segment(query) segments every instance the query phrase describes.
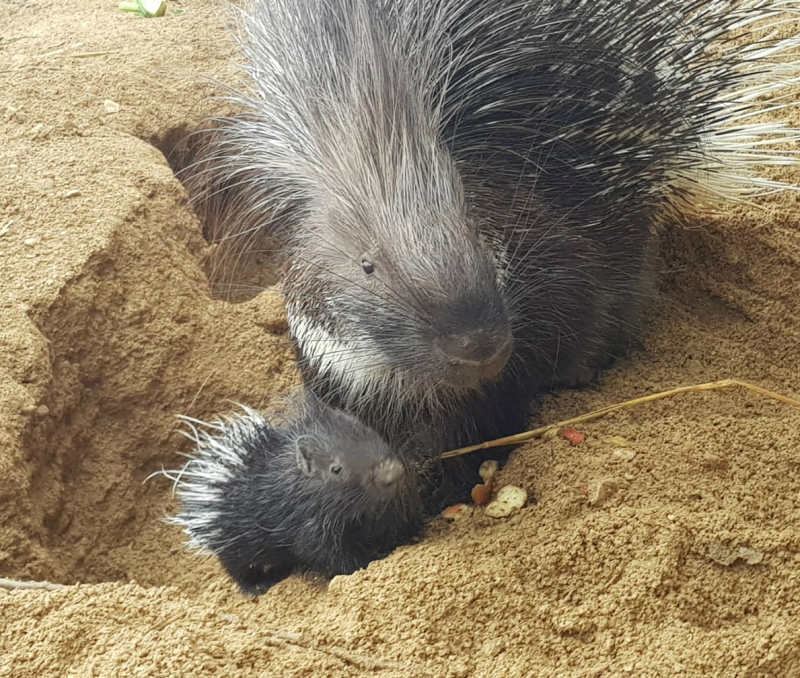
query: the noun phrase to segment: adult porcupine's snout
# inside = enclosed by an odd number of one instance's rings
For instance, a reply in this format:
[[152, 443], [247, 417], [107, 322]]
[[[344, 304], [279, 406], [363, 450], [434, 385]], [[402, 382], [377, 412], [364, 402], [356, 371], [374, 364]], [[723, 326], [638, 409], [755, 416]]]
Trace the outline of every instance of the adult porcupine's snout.
[[431, 340], [431, 351], [443, 364], [442, 381], [453, 389], [476, 389], [480, 384], [493, 379], [503, 370], [512, 353], [513, 341], [510, 322], [499, 295], [492, 294], [489, 299], [466, 300], [464, 304], [458, 305], [451, 304], [449, 308], [442, 309], [434, 323], [435, 333]]
[[[351, 336], [362, 332], [368, 336], [361, 346], [376, 346], [386, 369], [402, 374], [406, 385], [421, 392], [439, 386], [456, 391], [469, 391], [497, 378], [510, 359], [513, 345], [512, 326], [492, 258], [484, 248], [470, 238], [468, 232], [459, 233], [455, 229], [451, 243], [416, 244], [410, 255], [391, 257], [391, 250], [384, 247], [385, 257], [378, 260], [384, 265], [372, 275], [382, 277], [378, 283], [387, 291], [388, 303], [372, 304], [370, 308], [362, 307], [353, 294], [343, 306], [357, 310], [351, 317], [356, 320]], [[361, 297], [361, 289], [355, 287], [354, 291]]]
[[496, 376], [506, 364], [511, 354], [512, 342], [510, 335], [505, 333], [496, 339], [493, 332], [479, 330], [457, 335], [447, 335], [434, 341], [435, 348], [443, 354], [449, 365], [446, 381], [451, 385], [457, 387], [466, 387], [475, 386]]

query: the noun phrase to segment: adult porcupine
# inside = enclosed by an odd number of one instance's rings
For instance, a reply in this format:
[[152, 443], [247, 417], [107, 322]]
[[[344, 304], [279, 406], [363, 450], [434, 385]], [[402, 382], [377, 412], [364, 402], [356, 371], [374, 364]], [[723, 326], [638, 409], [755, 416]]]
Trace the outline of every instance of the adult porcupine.
[[375, 431], [365, 426], [352, 415], [330, 407], [310, 395], [294, 401], [294, 411], [276, 426], [252, 409], [208, 423], [186, 418], [187, 434], [197, 448], [181, 470], [161, 472], [173, 481], [182, 507], [170, 521], [186, 529], [190, 545], [216, 555], [228, 573], [245, 593], [258, 594], [294, 571], [308, 569], [331, 576], [351, 572], [413, 537], [422, 523], [420, 503], [416, 498], [415, 477], [408, 475], [402, 461]]
[[321, 397], [356, 414], [397, 446], [411, 427], [425, 426], [444, 448], [512, 432], [525, 425], [532, 396], [554, 384], [579, 382], [625, 346], [647, 293], [655, 225], [711, 198], [750, 195], [775, 185], [748, 175], [754, 165], [793, 161], [780, 144], [796, 137], [796, 129], [751, 121], [756, 112], [791, 103], [781, 88], [795, 80], [799, 69], [791, 54], [799, 39], [779, 37], [800, 3], [780, 0], [584, 0], [257, 0], [241, 13], [241, 42], [252, 91], [235, 99], [243, 112], [220, 122], [196, 177], [208, 196], [226, 195], [226, 202], [214, 205], [212, 232], [244, 243], [257, 231], [276, 238], [290, 263], [284, 283], [290, 326], [306, 381]]

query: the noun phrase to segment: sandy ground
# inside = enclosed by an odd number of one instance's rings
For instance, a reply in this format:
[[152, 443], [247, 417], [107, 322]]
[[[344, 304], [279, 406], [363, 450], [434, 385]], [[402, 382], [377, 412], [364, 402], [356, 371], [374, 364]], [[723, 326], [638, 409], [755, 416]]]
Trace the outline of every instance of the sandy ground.
[[[113, 1], [0, 0], [0, 359], [0, 577], [69, 584], [59, 591], [0, 591], [0, 675], [5, 676], [485, 676], [800, 676], [800, 412], [741, 390], [691, 394], [622, 412], [582, 426], [587, 441], [576, 448], [560, 437], [521, 447], [500, 479], [524, 486], [537, 499], [509, 520], [495, 521], [478, 512], [457, 524], [433, 523], [424, 539], [353, 575], [326, 583], [292, 576], [255, 602], [241, 597], [214, 561], [186, 553], [181, 532], [160, 520], [174, 508], [167, 481], [147, 474], [178, 463], [186, 444], [176, 433], [175, 413], [207, 418], [236, 400], [260, 407], [297, 382], [279, 294], [271, 289], [241, 304], [214, 297], [202, 263], [208, 248], [196, 218], [162, 151], [209, 112], [207, 76], [231, 81], [234, 68], [219, 12], [206, 2], [174, 3], [165, 19], [145, 20], [120, 12]], [[799, 398], [800, 198], [790, 194], [707, 218], [666, 238], [662, 301], [650, 316], [643, 349], [612, 369], [595, 388], [548, 397], [532, 426], [672, 386], [737, 376]], [[588, 500], [602, 486], [602, 500]]]

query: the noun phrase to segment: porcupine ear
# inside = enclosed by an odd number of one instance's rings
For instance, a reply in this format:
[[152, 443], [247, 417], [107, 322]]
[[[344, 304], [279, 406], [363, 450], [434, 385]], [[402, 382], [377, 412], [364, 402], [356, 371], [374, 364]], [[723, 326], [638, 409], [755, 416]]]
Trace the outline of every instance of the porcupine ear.
[[294, 440], [296, 462], [297, 466], [305, 476], [310, 476], [313, 474], [313, 467], [311, 457], [310, 448], [306, 439], [301, 436]]

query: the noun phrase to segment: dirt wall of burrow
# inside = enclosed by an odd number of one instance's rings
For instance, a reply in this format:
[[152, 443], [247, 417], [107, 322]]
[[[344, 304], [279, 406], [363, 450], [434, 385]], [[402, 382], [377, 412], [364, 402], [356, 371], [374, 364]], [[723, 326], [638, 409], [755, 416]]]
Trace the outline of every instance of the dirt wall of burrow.
[[[0, 300], [4, 321], [0, 334], [0, 523], [0, 568], [4, 573], [60, 581], [140, 578], [151, 581], [164, 576], [130, 555], [147, 553], [150, 539], [162, 533], [169, 493], [159, 481], [144, 482], [148, 474], [178, 461], [175, 452], [187, 446], [176, 433], [178, 413], [206, 418], [239, 402], [260, 406], [296, 381], [279, 292], [267, 290], [256, 299], [237, 305], [218, 300], [206, 275], [211, 252], [185, 191], [173, 171], [181, 140], [214, 110], [206, 101], [215, 88], [208, 78], [235, 70], [222, 16], [205, 7], [184, 23], [139, 22], [132, 32], [129, 17], [104, 14], [107, 23], [87, 20], [87, 15], [62, 16], [69, 38], [54, 50], [46, 32], [46, 14], [28, 26], [27, 61], [5, 92], [0, 166], [6, 171], [0, 188], [2, 267]], [[167, 30], [177, 39], [177, 49], [148, 51]], [[97, 2], [88, 16], [103, 14]]]

